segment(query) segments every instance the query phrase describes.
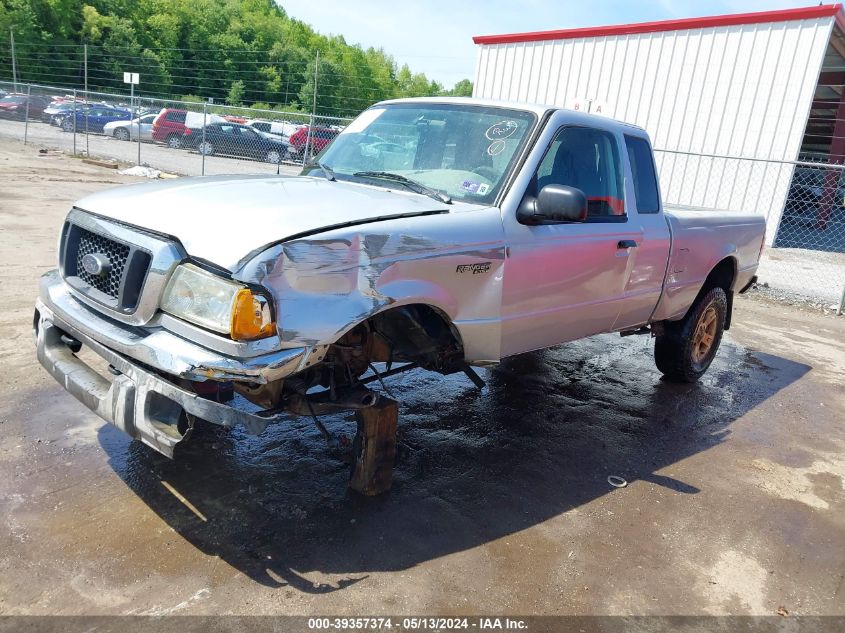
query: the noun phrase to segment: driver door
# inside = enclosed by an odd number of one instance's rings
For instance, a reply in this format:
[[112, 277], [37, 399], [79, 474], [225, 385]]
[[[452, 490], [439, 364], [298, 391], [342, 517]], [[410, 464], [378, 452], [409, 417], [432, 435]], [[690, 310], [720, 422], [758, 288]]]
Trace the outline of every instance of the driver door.
[[[515, 208], [504, 210], [503, 217], [509, 254], [506, 261], [503, 285], [502, 357], [554, 345], [611, 330], [619, 313], [636, 248], [627, 245], [641, 243], [643, 233], [629, 218], [626, 203], [623, 155], [620, 135], [611, 128], [592, 123], [588, 126], [564, 124], [557, 127], [536, 170], [525, 188], [523, 198], [536, 195], [543, 186], [551, 183], [579, 188], [587, 197], [588, 215], [586, 221], [557, 224], [523, 225], [516, 218]], [[562, 123], [567, 115], [559, 112]]]

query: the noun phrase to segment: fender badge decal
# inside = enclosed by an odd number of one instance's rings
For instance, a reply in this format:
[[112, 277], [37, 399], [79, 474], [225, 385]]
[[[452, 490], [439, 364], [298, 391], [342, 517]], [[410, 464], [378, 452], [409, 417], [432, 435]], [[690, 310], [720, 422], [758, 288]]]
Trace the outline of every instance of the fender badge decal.
[[457, 265], [456, 272], [459, 273], [472, 272], [472, 274], [479, 274], [489, 272], [491, 266], [491, 262], [483, 262], [479, 263]]

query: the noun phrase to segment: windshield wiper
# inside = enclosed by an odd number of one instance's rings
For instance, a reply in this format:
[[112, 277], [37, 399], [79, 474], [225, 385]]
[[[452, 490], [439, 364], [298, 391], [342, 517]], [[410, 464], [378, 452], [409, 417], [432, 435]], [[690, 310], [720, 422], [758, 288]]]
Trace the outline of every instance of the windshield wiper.
[[316, 167], [320, 169], [324, 177], [329, 181], [336, 181], [335, 175], [333, 171], [330, 167], [319, 161], [314, 161], [316, 162], [311, 162], [306, 165], [306, 168]]
[[433, 198], [446, 204], [452, 204], [452, 199], [448, 196], [435, 189], [401, 175], [390, 172], [382, 171], [361, 171], [353, 173], [353, 177], [364, 177], [375, 178], [394, 181], [402, 184], [413, 191]]

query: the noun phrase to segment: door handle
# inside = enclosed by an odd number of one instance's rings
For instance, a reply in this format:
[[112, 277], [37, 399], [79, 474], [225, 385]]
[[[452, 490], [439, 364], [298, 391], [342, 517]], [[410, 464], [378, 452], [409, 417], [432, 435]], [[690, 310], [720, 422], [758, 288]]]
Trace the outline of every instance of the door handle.
[[633, 248], [639, 246], [635, 240], [619, 240], [617, 246], [618, 249], [622, 249]]

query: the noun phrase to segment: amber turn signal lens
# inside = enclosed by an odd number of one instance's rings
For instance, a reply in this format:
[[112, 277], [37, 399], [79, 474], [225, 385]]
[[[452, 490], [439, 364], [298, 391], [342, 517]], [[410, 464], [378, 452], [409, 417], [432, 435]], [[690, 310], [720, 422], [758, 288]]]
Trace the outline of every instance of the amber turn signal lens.
[[231, 326], [231, 337], [235, 340], [253, 340], [267, 337], [275, 334], [275, 325], [269, 302], [263, 295], [253, 293], [250, 289], [242, 289], [238, 293], [233, 304]]

